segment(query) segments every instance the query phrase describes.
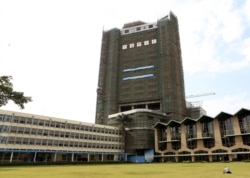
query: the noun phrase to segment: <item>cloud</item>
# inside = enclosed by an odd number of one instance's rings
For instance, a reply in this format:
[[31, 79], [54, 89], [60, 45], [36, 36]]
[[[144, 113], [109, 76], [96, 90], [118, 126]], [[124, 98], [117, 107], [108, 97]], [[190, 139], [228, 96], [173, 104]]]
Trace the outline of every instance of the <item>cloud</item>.
[[220, 113], [221, 111], [226, 112], [230, 114], [234, 114], [242, 108], [250, 108], [250, 102], [248, 98], [250, 97], [248, 93], [246, 92], [242, 92], [244, 93], [238, 93], [234, 95], [226, 95], [220, 98], [217, 98], [213, 100], [208, 100], [203, 102], [203, 109], [204, 107], [207, 112], [207, 115], [214, 117]]
[[247, 21], [250, 22], [250, 9], [249, 11], [250, 7], [250, 1], [248, 0], [246, 0], [245, 3], [246, 3], [244, 9], [243, 7], [244, 12], [246, 15]]
[[[184, 23], [180, 26], [184, 28], [181, 31], [181, 39], [184, 68], [185, 72], [192, 74], [199, 73], [205, 73], [210, 72], [214, 74], [223, 72], [234, 71], [249, 67], [249, 51], [248, 40], [244, 39], [250, 29], [249, 26], [245, 25], [245, 13], [240, 9], [235, 6], [234, 1], [201, 1], [196, 7], [196, 9], [203, 9], [188, 13], [190, 14], [187, 17], [183, 16], [179, 17], [184, 19]], [[188, 28], [194, 24], [194, 27]]]

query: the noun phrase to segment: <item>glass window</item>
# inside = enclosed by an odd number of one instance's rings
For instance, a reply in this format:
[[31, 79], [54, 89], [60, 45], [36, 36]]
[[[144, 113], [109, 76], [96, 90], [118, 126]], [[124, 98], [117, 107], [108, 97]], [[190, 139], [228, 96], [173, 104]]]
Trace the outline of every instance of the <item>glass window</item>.
[[134, 48], [134, 43], [131, 43], [130, 46], [130, 48]]
[[122, 46], [122, 49], [127, 49], [127, 44], [126, 44]]
[[157, 40], [156, 39], [152, 39], [151, 43], [152, 41], [152, 44], [156, 44], [157, 42]]
[[137, 47], [139, 47], [143, 44], [141, 42], [137, 42]]
[[144, 45], [149, 45], [149, 41], [147, 39], [145, 42], [144, 40]]

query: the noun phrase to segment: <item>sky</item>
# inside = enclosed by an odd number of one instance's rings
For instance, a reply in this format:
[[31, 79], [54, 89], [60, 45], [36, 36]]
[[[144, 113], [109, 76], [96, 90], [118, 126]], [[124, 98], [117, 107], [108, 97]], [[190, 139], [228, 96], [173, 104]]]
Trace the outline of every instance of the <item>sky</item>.
[[[15, 91], [23, 91], [26, 96], [31, 96], [34, 101], [25, 105], [25, 109], [22, 110], [11, 102], [1, 109], [48, 116], [91, 123], [95, 122], [96, 91], [98, 78], [102, 33], [113, 28], [122, 28], [123, 24], [140, 20], [150, 24], [167, 15], [171, 11], [178, 17], [185, 85], [185, 96], [196, 95], [197, 97], [186, 99], [190, 102], [200, 103], [206, 111], [208, 116], [214, 117], [222, 111], [233, 115], [242, 108], [250, 109], [250, 5], [250, 1], [244, 0], [124, 0], [16, 0], [0, 0], [0, 75], [11, 75]], [[198, 96], [206, 93], [216, 93], [213, 95]]]

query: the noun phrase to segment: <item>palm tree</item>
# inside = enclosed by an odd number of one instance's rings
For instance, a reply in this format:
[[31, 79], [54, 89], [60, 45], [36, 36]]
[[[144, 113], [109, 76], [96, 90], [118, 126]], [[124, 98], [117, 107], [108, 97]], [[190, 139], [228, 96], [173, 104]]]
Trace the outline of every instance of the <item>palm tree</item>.
[[116, 124], [119, 125], [122, 129], [122, 139], [124, 140], [122, 140], [124, 144], [124, 149], [125, 147], [125, 132], [126, 126], [132, 121], [132, 117], [131, 119], [128, 115], [122, 114], [120, 114], [116, 120]]

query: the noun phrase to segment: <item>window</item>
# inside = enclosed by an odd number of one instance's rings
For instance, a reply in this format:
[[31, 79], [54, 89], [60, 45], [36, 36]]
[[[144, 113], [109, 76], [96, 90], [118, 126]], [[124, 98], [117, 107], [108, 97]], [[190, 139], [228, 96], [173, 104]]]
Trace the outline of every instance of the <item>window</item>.
[[137, 47], [139, 47], [143, 44], [141, 42], [137, 42]]
[[148, 66], [142, 66], [134, 68], [131, 68], [123, 69], [123, 72], [130, 72], [140, 70], [142, 70], [154, 68], [154, 65], [150, 65]]
[[151, 43], [152, 41], [152, 44], [156, 44], [157, 42], [157, 40], [156, 39], [152, 39]]
[[155, 75], [151, 74], [148, 74], [144, 75], [134, 76], [128, 77], [124, 77], [123, 80], [131, 80], [145, 78], [152, 77]]
[[141, 27], [137, 27], [136, 30], [136, 31], [140, 31], [141, 29]]
[[149, 41], [147, 40], [148, 41], [144, 41], [144, 45], [149, 45]]
[[129, 30], [126, 30], [123, 32], [128, 33], [129, 33]]
[[127, 49], [127, 44], [123, 45], [122, 44], [122, 49]]
[[149, 25], [148, 28], [153, 28], [153, 25]]
[[134, 43], [132, 43], [128, 46], [130, 46], [130, 48], [134, 48]]

